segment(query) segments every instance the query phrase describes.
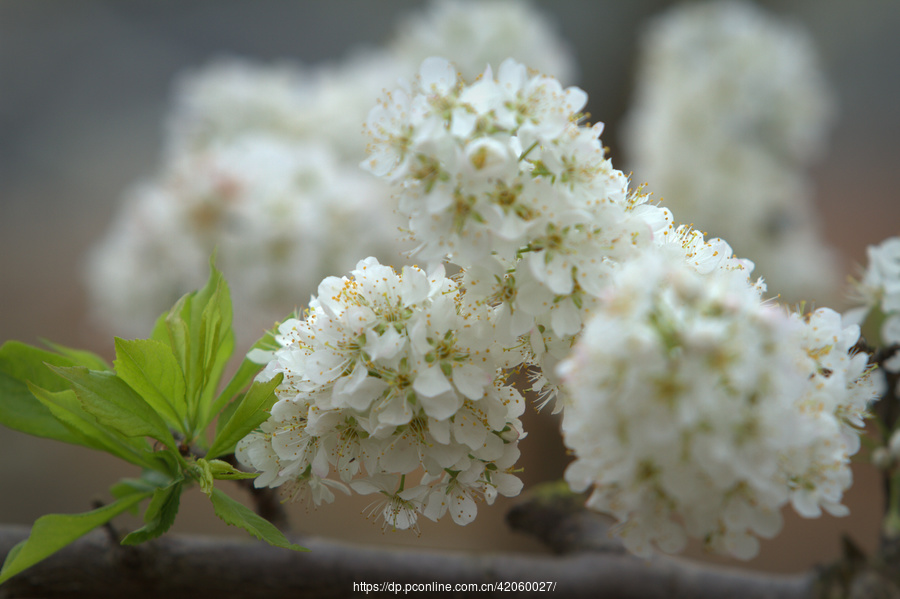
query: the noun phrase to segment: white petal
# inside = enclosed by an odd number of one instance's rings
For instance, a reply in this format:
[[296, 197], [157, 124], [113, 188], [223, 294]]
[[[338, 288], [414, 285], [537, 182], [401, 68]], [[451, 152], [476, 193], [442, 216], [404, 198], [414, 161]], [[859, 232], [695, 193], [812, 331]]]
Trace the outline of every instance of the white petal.
[[452, 390], [452, 387], [450, 383], [442, 372], [440, 367], [436, 365], [426, 367], [418, 372], [413, 383], [413, 389], [420, 395], [427, 397], [434, 397]]
[[470, 400], [478, 400], [484, 396], [484, 388], [492, 383], [492, 379], [490, 375], [473, 364], [463, 364], [453, 370], [453, 374], [452, 381], [457, 390]]
[[452, 498], [450, 507], [452, 520], [459, 525], [463, 526], [473, 521], [477, 513], [477, 506], [474, 500], [465, 493], [461, 493]]

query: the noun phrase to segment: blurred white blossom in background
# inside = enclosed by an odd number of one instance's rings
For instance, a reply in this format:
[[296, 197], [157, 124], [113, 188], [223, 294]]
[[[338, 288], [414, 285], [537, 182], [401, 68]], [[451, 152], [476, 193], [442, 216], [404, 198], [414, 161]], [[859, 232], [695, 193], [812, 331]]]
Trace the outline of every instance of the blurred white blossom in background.
[[900, 236], [895, 236], [867, 248], [868, 263], [859, 281], [855, 281], [853, 293], [859, 305], [847, 312], [848, 319], [859, 324], [870, 337], [869, 343], [887, 350], [892, 349], [884, 362], [884, 369], [894, 373], [900, 372], [900, 325]]
[[487, 62], [522, 54], [543, 68], [571, 78], [575, 60], [546, 17], [525, 2], [437, 2], [404, 20], [384, 48], [353, 49], [344, 59], [312, 67], [290, 62], [263, 64], [226, 57], [184, 74], [177, 83], [167, 124], [166, 146], [157, 172], [127, 193], [108, 233], [92, 251], [86, 273], [95, 319], [121, 336], [148, 334], [156, 316], [179, 296], [203, 283], [209, 255], [217, 248], [217, 262], [233, 288], [239, 339], [247, 343], [307, 300], [323, 277], [349, 271], [362, 256], [374, 256], [386, 264], [403, 265], [407, 249], [388, 186], [360, 170], [358, 164], [365, 154], [362, 122], [384, 88], [413, 76], [426, 51], [452, 56], [466, 71], [481, 72]]
[[822, 153], [835, 110], [832, 94], [823, 77], [812, 41], [801, 27], [768, 14], [750, 3], [732, 1], [681, 4], [650, 21], [641, 38], [635, 99], [624, 124], [624, 141], [629, 167], [684, 221], [712, 234], [727, 239], [736, 252], [752, 260], [771, 291], [789, 301], [831, 299], [840, 280], [836, 254], [821, 241], [808, 170]]

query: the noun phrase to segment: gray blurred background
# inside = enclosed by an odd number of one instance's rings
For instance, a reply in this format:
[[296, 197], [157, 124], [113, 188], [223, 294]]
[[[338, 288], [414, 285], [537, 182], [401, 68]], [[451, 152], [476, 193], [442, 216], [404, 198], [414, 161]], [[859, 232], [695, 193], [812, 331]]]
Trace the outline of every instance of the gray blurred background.
[[[81, 276], [85, 251], [106, 228], [125, 188], [156, 170], [164, 136], [163, 122], [174, 77], [185, 68], [201, 66], [217, 56], [232, 55], [261, 60], [290, 59], [309, 64], [342, 58], [352, 46], [379, 44], [391, 34], [395, 17], [425, 3], [404, 1], [338, 0], [311, 2], [196, 0], [190, 3], [164, 0], [0, 0], [0, 342], [15, 338], [32, 344], [43, 338], [112, 355], [112, 341], [88, 325]], [[813, 174], [827, 241], [844, 252], [848, 272], [865, 258], [865, 246], [900, 232], [900, 208], [898, 200], [900, 149], [900, 3], [888, 0], [794, 0], [761, 4], [806, 24], [819, 46], [827, 74], [836, 90], [841, 111], [828, 154]], [[578, 83], [589, 93], [591, 118], [607, 123], [603, 139], [618, 166], [617, 126], [629, 102], [637, 31], [643, 19], [672, 3], [662, 0], [558, 0], [538, 4], [573, 46], [582, 71]], [[29, 524], [43, 513], [85, 511], [119, 477], [138, 473], [101, 456], [2, 429], [0, 433], [0, 522]], [[296, 529], [361, 542], [486, 550], [508, 548], [539, 550], [536, 544], [506, 531], [502, 517], [509, 503], [480, 507], [477, 521], [465, 528], [424, 523], [421, 535], [386, 533], [357, 515], [369, 501], [339, 497], [336, 504], [314, 512], [291, 508]], [[838, 555], [840, 534], [848, 533], [866, 548], [875, 547], [881, 493], [872, 471], [860, 467], [847, 500], [854, 514], [845, 519], [789, 520], [781, 537], [766, 543], [751, 568], [793, 572]], [[539, 432], [522, 442], [526, 486], [561, 475], [565, 453], [552, 432], [555, 423], [544, 413], [525, 423]], [[234, 534], [216, 520], [200, 493], [186, 495], [177, 531]]]

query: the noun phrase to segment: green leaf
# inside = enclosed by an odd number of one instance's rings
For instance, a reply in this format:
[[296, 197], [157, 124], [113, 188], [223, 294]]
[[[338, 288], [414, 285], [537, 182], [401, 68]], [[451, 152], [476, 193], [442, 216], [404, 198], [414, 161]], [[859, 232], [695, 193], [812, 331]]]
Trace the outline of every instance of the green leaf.
[[71, 366], [75, 364], [71, 358], [14, 341], [8, 341], [0, 349], [0, 423], [12, 429], [36, 436], [54, 439], [73, 444], [84, 444], [82, 439], [76, 435], [54, 417], [50, 410], [34, 397], [28, 387], [27, 381], [33, 381], [41, 387], [53, 391], [60, 391], [69, 388], [69, 383], [51, 371], [46, 365]]
[[117, 500], [137, 493], [154, 493], [158, 488], [165, 487], [173, 481], [171, 477], [153, 470], [145, 470], [138, 479], [130, 478], [122, 479], [110, 487], [110, 492]]
[[211, 405], [226, 365], [234, 349], [234, 334], [232, 330], [232, 306], [229, 289], [224, 279], [211, 260], [210, 267], [210, 277], [205, 287], [199, 291], [191, 307], [191, 318], [190, 323], [192, 347], [192, 356], [195, 360], [200, 374], [198, 414], [204, 427], [211, 419]]
[[42, 343], [62, 355], [72, 360], [73, 365], [84, 366], [93, 370], [113, 370], [106, 360], [100, 356], [90, 351], [71, 348], [41, 338]]
[[54, 367], [51, 369], [70, 381], [77, 396], [85, 410], [95, 416], [100, 424], [110, 427], [129, 437], [153, 437], [173, 450], [177, 450], [177, 444], [162, 417], [123, 381], [113, 373], [93, 371], [83, 367], [66, 368]]
[[219, 430], [214, 441], [207, 454], [208, 458], [214, 458], [234, 451], [235, 444], [256, 428], [269, 417], [269, 412], [276, 401], [275, 391], [284, 376], [280, 373], [266, 383], [254, 382], [240, 401], [225, 425]]
[[199, 436], [215, 415], [211, 407], [220, 380], [234, 347], [234, 335], [231, 328], [232, 318], [232, 305], [227, 284], [211, 259], [209, 280], [202, 289], [187, 294], [178, 300], [170, 311], [158, 319], [151, 338], [168, 346], [171, 350], [182, 370], [185, 384], [188, 419], [192, 437]]
[[[219, 414], [230, 400], [248, 385], [262, 369], [263, 365], [247, 357], [242, 362], [240, 366], [227, 385], [212, 404], [210, 410], [212, 416], [219, 415], [220, 419], [219, 428], [223, 424], [222, 419], [223, 414]], [[260, 351], [266, 351], [278, 349], [279, 345], [275, 340], [273, 331], [267, 331], [252, 347], [247, 355]]]
[[228, 524], [240, 527], [247, 531], [255, 537], [275, 546], [291, 549], [297, 551], [307, 551], [308, 549], [289, 542], [282, 532], [269, 522], [242, 504], [231, 498], [218, 489], [213, 489], [210, 498], [213, 504], [216, 515]]
[[220, 413], [217, 420], [213, 439], [218, 437], [224, 427], [231, 418], [243, 399], [243, 394], [240, 394], [237, 398], [226, 406]]
[[233, 353], [235, 344], [233, 331], [228, 330], [224, 339], [215, 354], [216, 361], [208, 366], [207, 377], [200, 401], [199, 430], [204, 430], [215, 416], [212, 406], [221, 380], [225, 369]]
[[0, 423], [12, 429], [36, 436], [53, 439], [73, 444], [84, 444], [83, 440], [76, 435], [54, 417], [50, 410], [35, 398], [24, 382], [16, 379], [0, 371]]
[[188, 415], [183, 372], [171, 348], [164, 343], [150, 339], [127, 340], [115, 338], [116, 356], [116, 374], [145, 400], [172, 427], [183, 432], [187, 436], [189, 432], [187, 428]]
[[[182, 315], [190, 310], [189, 305], [194, 293], [188, 293], [181, 297], [168, 312], [163, 313], [157, 320], [150, 338], [165, 344], [170, 348], [184, 369], [188, 361], [189, 348], [187, 346], [189, 336], [186, 322]], [[188, 374], [185, 369], [184, 374], [186, 378]]]
[[180, 505], [180, 497], [183, 490], [184, 480], [180, 478], [166, 486], [155, 490], [152, 499], [145, 512], [144, 517], [145, 526], [128, 534], [122, 541], [122, 545], [136, 545], [157, 538], [168, 530], [174, 522]]
[[0, 584], [17, 574], [41, 561], [96, 528], [104, 524], [117, 515], [126, 511], [150, 495], [150, 493], [139, 493], [118, 500], [113, 503], [86, 513], [72, 515], [60, 514], [52, 514], [41, 517], [33, 525], [29, 538], [18, 544], [10, 551], [0, 572]]
[[134, 464], [147, 468], [160, 468], [161, 464], [155, 461], [156, 455], [144, 438], [125, 437], [116, 431], [99, 424], [94, 416], [86, 411], [72, 389], [55, 392], [51, 392], [29, 383], [28, 387], [35, 398], [39, 401], [66, 427], [75, 438], [73, 442], [94, 449], [106, 452]]

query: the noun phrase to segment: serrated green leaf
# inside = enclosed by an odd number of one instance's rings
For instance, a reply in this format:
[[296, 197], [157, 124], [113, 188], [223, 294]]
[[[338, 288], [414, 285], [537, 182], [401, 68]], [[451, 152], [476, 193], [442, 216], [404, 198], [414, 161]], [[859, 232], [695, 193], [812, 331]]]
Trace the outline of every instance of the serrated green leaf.
[[171, 350], [182, 370], [185, 382], [187, 410], [190, 432], [189, 437], [198, 437], [215, 416], [211, 407], [223, 372], [234, 348], [234, 335], [231, 328], [232, 318], [232, 306], [228, 287], [220, 271], [214, 267], [214, 257], [210, 262], [210, 275], [204, 287], [179, 299], [172, 309], [157, 321], [151, 338], [167, 345]]
[[189, 351], [185, 343], [188, 337], [186, 321], [183, 314], [190, 312], [190, 303], [194, 293], [189, 293], [179, 298], [170, 310], [162, 314], [157, 320], [150, 338], [163, 343], [170, 347], [176, 357], [183, 366], [186, 362]]
[[104, 524], [117, 515], [128, 510], [151, 495], [150, 492], [132, 495], [118, 500], [113, 503], [86, 513], [70, 515], [64, 514], [52, 514], [41, 517], [34, 523], [29, 538], [18, 544], [10, 551], [0, 572], [0, 584], [17, 574], [34, 565], [96, 528]]
[[233, 353], [235, 344], [234, 333], [229, 329], [215, 353], [215, 362], [207, 366], [206, 379], [200, 401], [199, 429], [204, 431], [215, 415], [212, 408], [218, 387], [228, 363]]
[[166, 486], [172, 482], [172, 477], [154, 470], [144, 470], [139, 478], [128, 478], [122, 479], [110, 487], [110, 494], [117, 499], [123, 498], [138, 493], [153, 493], [157, 489]]
[[52, 370], [71, 382], [75, 393], [85, 410], [94, 416], [100, 424], [110, 427], [129, 437], [153, 437], [173, 450], [177, 450], [177, 444], [162, 417], [123, 381], [113, 373], [93, 371], [83, 367], [52, 367]]
[[188, 418], [184, 376], [181, 367], [169, 346], [161, 342], [150, 339], [127, 340], [115, 338], [116, 356], [115, 364], [117, 375], [157, 411], [170, 426], [188, 435]]
[[93, 370], [113, 370], [104, 358], [90, 351], [72, 348], [43, 339], [40, 339], [42, 343], [62, 355], [70, 359], [74, 365], [84, 366]]
[[193, 358], [200, 378], [197, 389], [199, 394], [197, 408], [201, 426], [205, 426], [211, 419], [211, 405], [226, 365], [234, 349], [234, 335], [232, 329], [232, 306], [229, 289], [221, 273], [214, 267], [213, 258], [210, 263], [210, 277], [205, 287], [198, 291], [191, 308], [190, 326]]
[[153, 497], [145, 512], [144, 517], [145, 526], [128, 534], [121, 542], [124, 545], [136, 545], [157, 538], [168, 530], [174, 522], [180, 506], [180, 497], [183, 490], [184, 479], [177, 479], [165, 487], [157, 488], [153, 493]]
[[75, 438], [73, 442], [94, 449], [109, 453], [129, 462], [145, 468], [158, 468], [162, 465], [155, 461], [156, 456], [144, 438], [126, 437], [99, 424], [94, 416], [87, 412], [72, 389], [55, 392], [51, 392], [29, 383], [28, 388], [35, 398], [48, 408], [55, 418], [66, 426]]
[[53, 439], [72, 444], [84, 445], [83, 440], [71, 431], [54, 417], [52, 413], [42, 403], [36, 399], [28, 388], [27, 384], [0, 371], [0, 424], [15, 430], [36, 436]]
[[214, 458], [234, 451], [235, 444], [256, 428], [269, 417], [269, 412], [276, 401], [275, 391], [284, 376], [280, 373], [266, 383], [254, 382], [248, 391], [243, 397], [226, 424], [221, 428], [207, 454], [208, 458]]
[[75, 365], [71, 358], [14, 341], [8, 341], [0, 349], [0, 424], [25, 433], [75, 444], [84, 444], [80, 438], [74, 434], [51, 413], [49, 409], [36, 399], [28, 388], [27, 381], [32, 381], [43, 388], [53, 391], [59, 391], [69, 388], [69, 383], [51, 371], [46, 365], [69, 366]]
[[220, 435], [222, 430], [239, 406], [243, 398], [243, 394], [241, 394], [225, 407], [218, 416], [214, 433], [214, 439]]
[[[210, 420], [218, 414], [220, 420], [217, 426], [219, 430], [224, 423], [223, 418], [226, 413], [219, 414], [239, 392], [249, 385], [263, 367], [263, 364], [254, 361], [247, 357], [243, 361], [227, 385], [212, 404], [210, 408]], [[252, 347], [247, 355], [250, 356], [253, 352], [274, 350], [280, 346], [275, 340], [273, 331], [267, 331]]]
[[282, 532], [269, 522], [242, 504], [228, 496], [218, 489], [213, 489], [210, 498], [213, 504], [216, 515], [228, 524], [242, 528], [258, 539], [263, 540], [272, 545], [298, 551], [309, 551], [305, 548], [289, 542]]

